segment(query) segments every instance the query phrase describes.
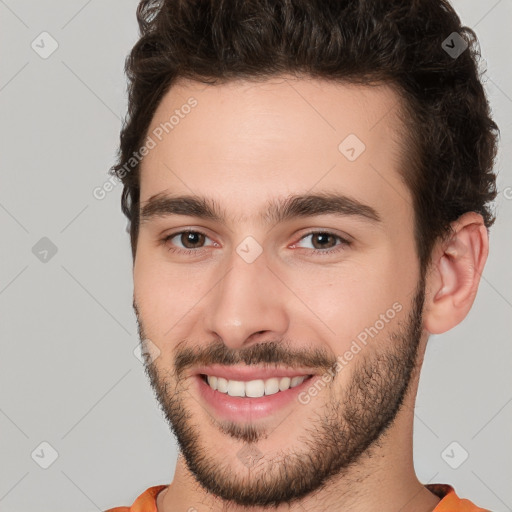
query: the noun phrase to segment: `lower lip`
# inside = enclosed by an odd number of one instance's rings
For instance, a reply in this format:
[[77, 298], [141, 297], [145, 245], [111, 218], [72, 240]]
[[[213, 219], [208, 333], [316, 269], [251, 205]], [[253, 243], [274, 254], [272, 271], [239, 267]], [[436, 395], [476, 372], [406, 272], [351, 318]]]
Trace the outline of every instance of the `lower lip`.
[[212, 389], [203, 379], [200, 375], [196, 375], [195, 377], [198, 387], [199, 393], [205, 402], [214, 409], [215, 413], [224, 419], [237, 422], [240, 421], [252, 421], [267, 417], [274, 414], [295, 401], [300, 404], [297, 398], [299, 394], [312, 384], [316, 376], [311, 376], [298, 385], [287, 390], [278, 392], [274, 394], [256, 398], [244, 397], [233, 397], [227, 394]]

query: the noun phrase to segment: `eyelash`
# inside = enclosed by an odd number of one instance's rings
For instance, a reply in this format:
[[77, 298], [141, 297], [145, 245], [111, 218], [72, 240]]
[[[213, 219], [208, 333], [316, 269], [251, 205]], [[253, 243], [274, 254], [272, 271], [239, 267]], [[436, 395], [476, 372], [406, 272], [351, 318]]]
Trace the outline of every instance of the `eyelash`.
[[[302, 236], [299, 240], [300, 241], [309, 236], [317, 234], [332, 236], [339, 240], [341, 243], [332, 248], [324, 250], [322, 249], [313, 249], [309, 250], [314, 254], [323, 255], [328, 255], [340, 252], [351, 245], [351, 242], [336, 234], [325, 230], [318, 230], [309, 232]], [[161, 240], [162, 244], [167, 245], [167, 250], [174, 253], [189, 255], [200, 253], [203, 248], [193, 249], [183, 249], [169, 246], [168, 242], [173, 238], [184, 233], [190, 233], [199, 234], [209, 238], [205, 233], [199, 230], [183, 230], [168, 235]]]

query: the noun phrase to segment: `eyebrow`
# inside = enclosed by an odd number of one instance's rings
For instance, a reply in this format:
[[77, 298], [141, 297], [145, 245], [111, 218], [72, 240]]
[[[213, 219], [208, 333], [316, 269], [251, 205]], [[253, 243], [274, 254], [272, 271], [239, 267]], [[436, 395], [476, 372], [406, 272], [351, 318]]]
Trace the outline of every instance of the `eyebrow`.
[[[328, 214], [339, 216], [354, 216], [373, 223], [381, 223], [381, 217], [375, 209], [348, 196], [336, 193], [323, 192], [315, 194], [293, 195], [282, 198], [269, 200], [259, 215], [259, 219], [268, 225], [281, 223], [294, 218], [302, 218]], [[148, 199], [140, 209], [140, 223], [147, 222], [154, 218], [175, 215], [191, 216], [220, 223], [226, 225], [228, 218], [225, 212], [214, 199], [200, 196], [188, 195], [173, 196], [165, 193], [159, 193]], [[248, 216], [232, 219], [233, 224], [244, 222]]]

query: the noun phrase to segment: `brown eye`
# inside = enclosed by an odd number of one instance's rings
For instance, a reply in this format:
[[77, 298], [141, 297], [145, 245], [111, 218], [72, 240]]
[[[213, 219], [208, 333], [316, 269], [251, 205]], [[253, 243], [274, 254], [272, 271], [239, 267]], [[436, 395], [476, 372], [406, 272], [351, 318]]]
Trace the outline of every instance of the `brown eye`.
[[197, 254], [210, 245], [215, 246], [215, 243], [205, 244], [206, 239], [210, 239], [207, 235], [199, 231], [193, 230], [186, 230], [173, 233], [163, 238], [162, 241], [168, 251], [180, 254], [185, 254], [190, 255]]
[[180, 237], [180, 241], [186, 249], [192, 249], [199, 247], [195, 247], [204, 243], [205, 236], [201, 233], [192, 231], [182, 232]]
[[[303, 244], [303, 241], [310, 237], [311, 241], [309, 249], [315, 254], [331, 254], [343, 250], [350, 246], [351, 242], [336, 234], [326, 231], [315, 231], [309, 233], [302, 237], [296, 245]], [[304, 245], [302, 245], [303, 249]]]
[[[313, 245], [315, 249], [323, 249], [330, 248], [336, 246], [336, 239], [337, 237], [329, 233], [313, 233], [312, 236]], [[319, 243], [315, 243], [316, 240]], [[331, 244], [329, 241], [330, 238]]]

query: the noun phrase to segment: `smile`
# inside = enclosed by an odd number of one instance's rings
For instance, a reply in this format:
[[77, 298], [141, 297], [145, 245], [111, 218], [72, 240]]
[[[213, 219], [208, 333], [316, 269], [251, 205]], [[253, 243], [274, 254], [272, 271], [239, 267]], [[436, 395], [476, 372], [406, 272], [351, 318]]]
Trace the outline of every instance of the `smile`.
[[275, 377], [264, 380], [260, 379], [247, 381], [235, 380], [230, 380], [222, 377], [206, 375], [200, 375], [203, 379], [212, 389], [228, 395], [232, 397], [246, 397], [257, 398], [282, 392], [295, 387], [301, 384], [307, 379], [312, 375], [304, 375], [289, 377], [283, 377], [279, 378]]
[[197, 368], [192, 376], [194, 382], [195, 392], [200, 399], [204, 407], [213, 417], [234, 422], [253, 422], [261, 419], [283, 414], [293, 404], [301, 407], [305, 406], [297, 399], [300, 392], [312, 385], [317, 379], [321, 379], [321, 375], [312, 374], [306, 369], [276, 368], [263, 368], [243, 366], [239, 367], [228, 367], [216, 365], [208, 367]]

